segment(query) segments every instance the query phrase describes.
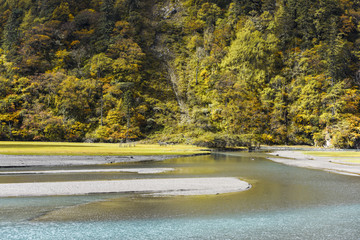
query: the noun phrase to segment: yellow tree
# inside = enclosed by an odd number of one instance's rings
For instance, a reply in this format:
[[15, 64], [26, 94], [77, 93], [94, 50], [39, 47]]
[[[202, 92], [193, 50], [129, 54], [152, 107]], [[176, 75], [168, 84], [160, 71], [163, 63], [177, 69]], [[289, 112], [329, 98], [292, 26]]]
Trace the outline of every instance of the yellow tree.
[[85, 67], [89, 69], [89, 72], [91, 77], [96, 79], [96, 88], [98, 89], [98, 93], [100, 97], [100, 121], [101, 127], [103, 124], [103, 107], [104, 103], [103, 98], [104, 86], [108, 81], [109, 80], [105, 77], [107, 73], [111, 72], [112, 68], [111, 67], [113, 60], [105, 55], [104, 53], [100, 53], [100, 54], [95, 55], [90, 59], [88, 63]]

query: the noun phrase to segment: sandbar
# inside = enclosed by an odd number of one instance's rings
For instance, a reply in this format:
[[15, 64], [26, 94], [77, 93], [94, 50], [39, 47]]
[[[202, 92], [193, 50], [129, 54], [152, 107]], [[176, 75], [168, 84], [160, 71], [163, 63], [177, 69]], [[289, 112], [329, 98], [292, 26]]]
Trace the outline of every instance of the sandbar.
[[270, 153], [273, 156], [268, 158], [268, 159], [276, 162], [288, 165], [307, 168], [323, 170], [330, 172], [346, 175], [356, 176], [360, 176], [360, 164], [351, 164], [342, 162], [330, 157], [323, 157], [308, 155], [305, 154], [300, 151], [277, 151]]
[[0, 184], [0, 197], [19, 197], [42, 196], [69, 195], [82, 195], [100, 193], [137, 193], [150, 194], [158, 196], [189, 195], [210, 195], [215, 194], [237, 192], [244, 191], [251, 188], [250, 184], [233, 177], [215, 177], [211, 178], [173, 178], [151, 179], [118, 180], [108, 181], [82, 181], [60, 182], [46, 182], [24, 183], [20, 183]]
[[8, 155], [0, 154], [0, 168], [18, 167], [41, 166], [55, 166], [94, 165], [107, 164], [124, 163], [131, 162], [154, 161], [162, 161], [168, 159], [189, 156], [187, 155], [182, 156], [178, 155], [160, 155], [138, 156], [69, 156], [59, 155], [57, 156], [53, 155], [49, 156], [45, 155]]
[[121, 169], [87, 169], [65, 170], [55, 170], [33, 171], [0, 171], [0, 176], [3, 175], [17, 175], [38, 174], [64, 174], [83, 173], [108, 173], [123, 172], [130, 173], [147, 174], [151, 174], [162, 173], [176, 170], [173, 168], [123, 168]]

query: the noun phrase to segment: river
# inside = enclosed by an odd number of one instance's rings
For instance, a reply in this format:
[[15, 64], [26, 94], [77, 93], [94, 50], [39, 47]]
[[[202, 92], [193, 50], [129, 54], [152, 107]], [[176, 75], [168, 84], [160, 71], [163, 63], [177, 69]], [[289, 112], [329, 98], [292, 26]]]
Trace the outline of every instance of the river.
[[[156, 178], [193, 177], [237, 177], [252, 184], [252, 189], [243, 192], [210, 196], [155, 197], [144, 194], [105, 194], [82, 196], [40, 197], [22, 198], [0, 198], [0, 239], [11, 239], [356, 239], [360, 239], [360, 178], [283, 165], [269, 161], [260, 153], [235, 152], [171, 159], [161, 162], [131, 163], [116, 166], [125, 168], [174, 168], [176, 171], [159, 174], [114, 173], [64, 174], [5, 176], [0, 176], [0, 183], [13, 182], [55, 181], [113, 179]], [[25, 170], [38, 170], [57, 169], [53, 168], [28, 168]], [[115, 166], [100, 166], [111, 168]]]

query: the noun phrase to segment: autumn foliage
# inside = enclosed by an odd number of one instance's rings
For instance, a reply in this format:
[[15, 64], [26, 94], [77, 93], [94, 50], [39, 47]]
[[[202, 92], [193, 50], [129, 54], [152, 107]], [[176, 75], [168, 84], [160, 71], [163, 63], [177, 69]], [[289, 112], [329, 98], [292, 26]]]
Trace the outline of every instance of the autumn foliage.
[[1, 1], [0, 6], [0, 140], [73, 141], [93, 141], [120, 142], [144, 139], [188, 143], [218, 147], [245, 145], [257, 143], [274, 144], [301, 144], [350, 148], [360, 148], [360, 103], [359, 38], [360, 2], [353, 0], [322, 0], [318, 1], [296, 0], [214, 0], [210, 1], [186, 0], [151, 1], [109, 0], [62, 1], [58, 0], [22, 1]]

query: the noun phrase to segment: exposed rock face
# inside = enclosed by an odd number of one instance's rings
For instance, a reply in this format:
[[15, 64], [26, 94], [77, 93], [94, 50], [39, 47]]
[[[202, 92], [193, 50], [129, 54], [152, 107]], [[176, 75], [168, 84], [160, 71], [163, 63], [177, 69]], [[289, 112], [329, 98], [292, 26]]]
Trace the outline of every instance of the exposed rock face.
[[[168, 78], [174, 93], [180, 110], [181, 117], [180, 121], [183, 123], [191, 121], [190, 120], [188, 107], [186, 103], [186, 92], [183, 91], [176, 68], [174, 65], [175, 54], [171, 46], [168, 41], [169, 35], [172, 34], [166, 31], [157, 32], [155, 38], [153, 46], [150, 48], [163, 64], [164, 69], [167, 72]], [[166, 24], [172, 25], [181, 24], [182, 20], [183, 10], [181, 3], [178, 1], [167, 1], [162, 4], [157, 4], [152, 7], [152, 12], [153, 26], [161, 24], [162, 22], [154, 19], [160, 18]]]

